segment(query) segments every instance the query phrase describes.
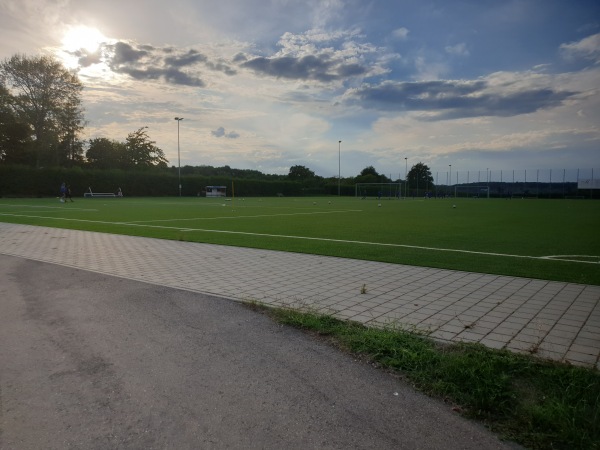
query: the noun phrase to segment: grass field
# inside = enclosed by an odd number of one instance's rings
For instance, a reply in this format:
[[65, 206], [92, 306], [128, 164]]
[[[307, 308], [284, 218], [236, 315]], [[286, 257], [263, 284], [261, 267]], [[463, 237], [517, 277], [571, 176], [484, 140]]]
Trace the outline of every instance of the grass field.
[[238, 198], [234, 199], [178, 198], [77, 198], [74, 203], [61, 204], [56, 198], [36, 199], [0, 199], [0, 221], [189, 241], [309, 253], [387, 262], [600, 285], [600, 202], [583, 200], [415, 199], [400, 200], [384, 198], [380, 200], [330, 197], [313, 198]]

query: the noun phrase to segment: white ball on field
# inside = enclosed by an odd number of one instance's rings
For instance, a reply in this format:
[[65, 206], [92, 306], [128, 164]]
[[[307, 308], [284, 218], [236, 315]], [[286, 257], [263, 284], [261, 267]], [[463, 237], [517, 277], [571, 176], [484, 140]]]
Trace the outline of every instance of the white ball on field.
[[456, 208], [456, 205], [453, 205], [453, 208]]
[[379, 203], [378, 206], [379, 207], [383, 206]]

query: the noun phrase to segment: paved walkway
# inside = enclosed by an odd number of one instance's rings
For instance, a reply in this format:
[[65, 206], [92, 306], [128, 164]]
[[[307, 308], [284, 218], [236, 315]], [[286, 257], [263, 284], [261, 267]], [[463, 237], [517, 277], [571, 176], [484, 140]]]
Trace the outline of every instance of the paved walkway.
[[146, 238], [81, 231], [0, 223], [0, 253], [92, 271], [242, 301], [255, 300], [271, 305], [312, 309], [338, 317], [377, 326], [389, 325], [425, 332], [438, 340], [478, 342], [493, 348], [506, 348], [514, 351], [534, 353], [542, 357], [568, 361], [574, 364], [600, 367], [600, 286], [595, 286], [484, 274], [310, 255]]

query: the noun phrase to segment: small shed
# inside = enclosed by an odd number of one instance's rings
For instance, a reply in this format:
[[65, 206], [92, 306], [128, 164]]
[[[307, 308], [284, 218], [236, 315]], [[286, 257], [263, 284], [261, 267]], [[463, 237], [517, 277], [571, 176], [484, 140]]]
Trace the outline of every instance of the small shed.
[[226, 186], [206, 186], [206, 197], [225, 197], [226, 195], [226, 190], [227, 190]]

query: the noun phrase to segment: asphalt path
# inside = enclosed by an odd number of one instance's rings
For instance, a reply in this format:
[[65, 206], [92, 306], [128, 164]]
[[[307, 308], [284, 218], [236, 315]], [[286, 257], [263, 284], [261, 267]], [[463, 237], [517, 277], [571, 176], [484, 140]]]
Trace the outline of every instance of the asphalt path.
[[430, 449], [496, 449], [516, 447], [502, 442], [484, 428], [459, 416], [449, 405], [424, 397], [402, 380], [339, 351], [299, 331], [276, 324], [267, 317], [234, 301], [0, 254], [0, 449], [103, 449], [107, 448], [172, 449], [232, 448], [297, 449], [325, 448]]

